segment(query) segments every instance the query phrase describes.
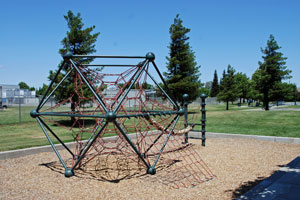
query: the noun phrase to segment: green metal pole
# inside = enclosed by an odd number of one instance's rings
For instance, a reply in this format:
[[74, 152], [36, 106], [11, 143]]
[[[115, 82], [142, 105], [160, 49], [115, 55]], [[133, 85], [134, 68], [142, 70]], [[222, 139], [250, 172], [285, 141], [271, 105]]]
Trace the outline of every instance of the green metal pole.
[[69, 60], [73, 67], [78, 73], [83, 80], [89, 88], [98, 102], [106, 113], [108, 112], [108, 111], [104, 102], [101, 97], [97, 94], [95, 89], [89, 82], [81, 72], [73, 61], [71, 59]]
[[[67, 73], [63, 78], [52, 91], [47, 97], [47, 98], [43, 100], [44, 101], [40, 103], [39, 108], [42, 108], [44, 105], [52, 95], [62, 83], [69, 75], [70, 74], [72, 70], [68, 71]], [[51, 101], [51, 108], [52, 106], [52, 99]], [[37, 111], [39, 111], [38, 109]]]
[[18, 101], [19, 105], [19, 124], [21, 124], [21, 93], [20, 95], [21, 90], [19, 90], [19, 99], [18, 97], [19, 103]]
[[[87, 152], [91, 147], [98, 137], [104, 130], [105, 128], [108, 124], [108, 122], [105, 122], [105, 123], [101, 128], [97, 134], [96, 134], [92, 140], [85, 149], [76, 162], [70, 170], [73, 174], [70, 174], [71, 176], [74, 175], [74, 172], [73, 172], [76, 167], [84, 157]], [[65, 173], [65, 176], [70, 177], [68, 176], [70, 175]]]
[[49, 130], [52, 135], [62, 144], [67, 151], [71, 154], [73, 158], [75, 157], [73, 153], [65, 144], [52, 130], [43, 120], [39, 118], [39, 120], [44, 126], [45, 127]]
[[47, 90], [46, 91], [46, 92], [43, 97], [38, 106], [36, 110], [39, 111], [41, 107], [41, 106], [48, 94], [52, 87], [52, 86], [54, 83], [56, 79], [60, 73], [60, 72], [64, 67], [66, 63], [64, 61], [60, 66], [56, 74], [55, 75], [55, 76], [49, 85]]
[[175, 98], [174, 97], [173, 92], [172, 94], [168, 86], [159, 70], [154, 61], [152, 61], [152, 63], [155, 69], [159, 76], [166, 88], [167, 92], [170, 96], [171, 99], [173, 99], [173, 101], [176, 105], [176, 108], [179, 109], [179, 107]]
[[201, 123], [202, 127], [202, 131], [201, 129], [202, 137], [202, 146], [203, 146], [207, 145], [205, 144], [206, 138], [205, 134], [206, 132], [205, 127], [206, 123], [205, 125], [206, 121], [206, 115], [205, 104], [206, 106], [205, 100], [207, 96], [206, 97], [206, 93], [205, 95], [204, 93], [200, 95], [201, 99], [201, 106], [202, 120], [201, 118], [202, 125]]
[[144, 65], [141, 67], [133, 80], [130, 85], [125, 92], [123, 96], [119, 102], [116, 106], [114, 110], [114, 112], [117, 112], [119, 108], [122, 104], [125, 99], [128, 95], [129, 91], [131, 90], [133, 86], [141, 75], [143, 71], [144, 71], [146, 67], [149, 63], [149, 60], [146, 60], [146, 62], [142, 64]]
[[179, 110], [179, 108], [177, 104], [175, 103], [174, 102], [172, 98], [167, 94], [165, 90], [162, 89], [162, 88], [157, 82], [151, 75], [152, 74], [148, 74], [150, 73], [146, 71], [147, 74], [152, 80], [155, 84], [160, 90], [168, 99], [172, 104], [174, 106]]
[[64, 168], [67, 169], [67, 167], [64, 161], [56, 148], [47, 132], [42, 123], [39, 117], [36, 117], [36, 119], [38, 122], [44, 133], [52, 148], [56, 154]]
[[175, 127], [180, 117], [180, 115], [177, 115], [177, 116], [174, 123], [173, 123], [172, 127], [167, 136], [167, 137], [164, 142], [162, 148], [161, 148], [159, 153], [156, 158], [153, 164], [153, 165], [148, 168], [147, 173], [152, 175], [156, 173], [156, 171], [155, 167], [165, 147]]
[[123, 136], [124, 138], [129, 144], [138, 156], [148, 169], [149, 169], [149, 165], [145, 160], [143, 156], [138, 149], [127, 135], [125, 131], [122, 128], [117, 121], [115, 121], [113, 122]]

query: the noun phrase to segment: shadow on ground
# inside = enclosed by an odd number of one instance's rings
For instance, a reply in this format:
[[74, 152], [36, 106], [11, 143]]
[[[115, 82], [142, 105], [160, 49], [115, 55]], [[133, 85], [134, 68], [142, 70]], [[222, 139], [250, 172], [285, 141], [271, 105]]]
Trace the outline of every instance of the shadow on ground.
[[[257, 177], [257, 179], [253, 181], [249, 181], [245, 182], [239, 186], [239, 187], [234, 190], [227, 190], [224, 192], [231, 192], [232, 194], [232, 199], [236, 199], [240, 197], [240, 196], [244, 194], [259, 184], [263, 181], [269, 177]], [[274, 170], [270, 176], [274, 174], [275, 172]]]

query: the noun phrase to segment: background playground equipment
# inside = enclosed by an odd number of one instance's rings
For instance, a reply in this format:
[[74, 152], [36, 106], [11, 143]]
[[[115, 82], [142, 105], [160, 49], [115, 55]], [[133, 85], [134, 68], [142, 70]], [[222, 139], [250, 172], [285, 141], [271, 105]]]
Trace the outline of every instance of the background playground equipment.
[[[161, 176], [165, 175], [164, 183], [177, 187], [195, 186], [199, 183], [212, 179], [214, 175], [195, 150], [193, 144], [188, 142], [188, 132], [193, 129], [193, 125], [188, 125], [188, 113], [187, 106], [188, 96], [185, 96], [182, 109], [178, 104], [169, 94], [171, 94], [155, 62], [155, 55], [150, 52], [143, 56], [98, 56], [74, 55], [69, 52], [63, 56], [64, 60], [57, 71], [44, 96], [36, 109], [31, 111], [31, 116], [36, 119], [64, 168], [66, 178], [75, 175], [75, 170], [91, 171], [96, 172], [106, 180], [117, 181], [129, 176], [135, 165], [138, 170], [146, 169], [146, 173], [153, 175], [159, 172]], [[50, 107], [44, 106], [50, 98], [54, 96], [58, 89], [70, 79], [75, 90], [70, 96]], [[61, 139], [60, 135], [50, 128], [49, 124], [53, 124], [66, 131], [59, 134], [71, 134], [74, 139], [73, 149], [68, 147]], [[155, 85], [163, 96], [164, 102], [159, 102], [149, 96], [145, 88], [147, 84]], [[112, 62], [122, 61], [122, 64], [84, 64], [86, 60], [104, 60]], [[59, 152], [52, 140], [56, 140], [65, 147], [66, 152]], [[124, 64], [124, 61], [140, 59], [139, 64]], [[152, 74], [156, 73], [163, 85], [162, 87]], [[105, 94], [107, 90], [115, 91], [109, 95]], [[71, 105], [72, 109], [63, 105], [67, 104]], [[113, 139], [105, 137], [114, 135]]]

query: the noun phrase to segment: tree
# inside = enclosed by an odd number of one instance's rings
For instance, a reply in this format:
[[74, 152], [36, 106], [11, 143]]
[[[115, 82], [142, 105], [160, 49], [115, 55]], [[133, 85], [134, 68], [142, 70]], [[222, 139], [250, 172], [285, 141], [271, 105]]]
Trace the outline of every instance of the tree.
[[253, 74], [252, 79], [255, 85], [254, 88], [262, 94], [262, 99], [265, 110], [269, 110], [269, 103], [271, 99], [271, 90], [275, 89], [276, 85], [282, 81], [282, 80], [287, 79], [291, 77], [290, 75], [291, 71], [287, 69], [286, 62], [287, 57], [283, 57], [283, 53], [276, 51], [280, 49], [280, 48], [275, 40], [273, 35], [270, 35], [269, 39], [267, 42], [267, 47], [261, 50], [264, 55], [263, 57], [263, 62], [258, 61], [259, 67]]
[[242, 103], [241, 101], [242, 97], [243, 99], [248, 98], [248, 94], [250, 90], [250, 85], [249, 78], [246, 76], [247, 75], [240, 72], [235, 75], [235, 79], [237, 92], [237, 96], [239, 97], [240, 101], [240, 103]]
[[200, 90], [201, 84], [199, 79], [200, 75], [199, 70], [201, 66], [197, 66], [194, 53], [191, 48], [188, 42], [189, 38], [186, 34], [190, 32], [190, 30], [182, 25], [182, 21], [177, 14], [172, 25], [171, 25], [169, 30], [171, 41], [168, 47], [170, 49], [169, 56], [170, 57], [166, 57], [168, 61], [167, 64], [167, 71], [164, 75], [167, 83], [174, 97], [177, 101], [182, 102], [182, 97], [185, 93], [189, 95], [189, 100], [195, 100], [200, 94]]
[[21, 82], [17, 85], [19, 85], [20, 89], [28, 89], [29, 90], [30, 89], [29, 85], [24, 82]]
[[[67, 22], [68, 27], [69, 31], [67, 31], [67, 36], [62, 39], [61, 43], [63, 47], [59, 49], [59, 53], [63, 55], [70, 50], [73, 54], [86, 55], [96, 52], [95, 45], [96, 40], [100, 33], [96, 33], [92, 34], [91, 32], [96, 28], [93, 26], [83, 29], [84, 23], [83, 25], [82, 19], [80, 13], [78, 13], [75, 16], [72, 11], [69, 10], [66, 16], [63, 16]], [[74, 102], [78, 102], [78, 94], [74, 92], [74, 88], [73, 81], [75, 76], [75, 72], [72, 72], [64, 82], [59, 86], [55, 92], [55, 97], [57, 101], [61, 101], [66, 99], [72, 96], [71, 109], [74, 113], [75, 109], [75, 105]], [[82, 88], [83, 95], [87, 97], [92, 96], [91, 92], [85, 84]], [[63, 70], [59, 75], [55, 81], [54, 87], [60, 82], [67, 72]], [[54, 73], [51, 69], [49, 77], [48, 76], [49, 80], [53, 80], [53, 79], [57, 71], [57, 69]], [[73, 59], [82, 63], [88, 63], [92, 61], [90, 60], [82, 61]], [[72, 121], [75, 121], [74, 117], [71, 117]]]
[[234, 75], [235, 77], [235, 70], [230, 66], [232, 65], [228, 65], [227, 70], [227, 72], [223, 71], [223, 76], [220, 82], [220, 88], [217, 98], [220, 101], [225, 101], [226, 103], [226, 110], [229, 110], [229, 101], [233, 101], [236, 100], [237, 96], [237, 92], [235, 80]]
[[294, 100], [295, 92], [295, 85], [293, 84], [278, 82], [277, 82], [270, 91], [270, 95], [271, 99], [276, 101], [277, 106], [279, 105], [278, 102], [281, 101], [287, 100], [288, 101], [292, 101]]
[[43, 84], [43, 86], [38, 88], [36, 92], [36, 96], [38, 97], [44, 95], [46, 93], [48, 86], [45, 84]]
[[262, 99], [262, 95], [255, 87], [255, 83], [252, 78], [250, 81], [249, 79], [250, 86], [248, 94], [248, 97], [249, 99], [257, 101], [257, 103], [256, 101], [257, 105], [259, 105]]
[[214, 76], [211, 89], [210, 96], [212, 97], [216, 97], [218, 95], [219, 91], [219, 84], [218, 79], [217, 72], [215, 69], [214, 74]]

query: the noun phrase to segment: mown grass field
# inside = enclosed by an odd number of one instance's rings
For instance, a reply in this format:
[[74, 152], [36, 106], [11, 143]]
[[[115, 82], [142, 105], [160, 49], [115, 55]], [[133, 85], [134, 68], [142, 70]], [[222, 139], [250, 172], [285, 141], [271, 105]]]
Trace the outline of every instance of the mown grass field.
[[[283, 110], [277, 111], [264, 111], [259, 108], [249, 107], [244, 106], [238, 107], [235, 105], [230, 105], [230, 110], [226, 111], [224, 105], [207, 105], [207, 124], [206, 128], [207, 132], [234, 133], [241, 134], [274, 136], [291, 137], [300, 137], [300, 111]], [[48, 145], [49, 144], [36, 120], [30, 117], [29, 113], [34, 107], [22, 107], [21, 114], [22, 123], [19, 124], [19, 107], [11, 107], [5, 110], [0, 110], [0, 151], [4, 151], [9, 150], [25, 148], [36, 146]], [[69, 142], [73, 141], [73, 137], [66, 130], [51, 124], [50, 128], [54, 130], [61, 138], [65, 142]], [[299, 108], [300, 106], [288, 106], [287, 108]], [[198, 115], [198, 119], [194, 121], [200, 123], [200, 115]], [[202, 127], [196, 127], [196, 129], [200, 129]], [[195, 108], [191, 108], [190, 110], [195, 110]], [[87, 134], [84, 138], [88, 138]]]

